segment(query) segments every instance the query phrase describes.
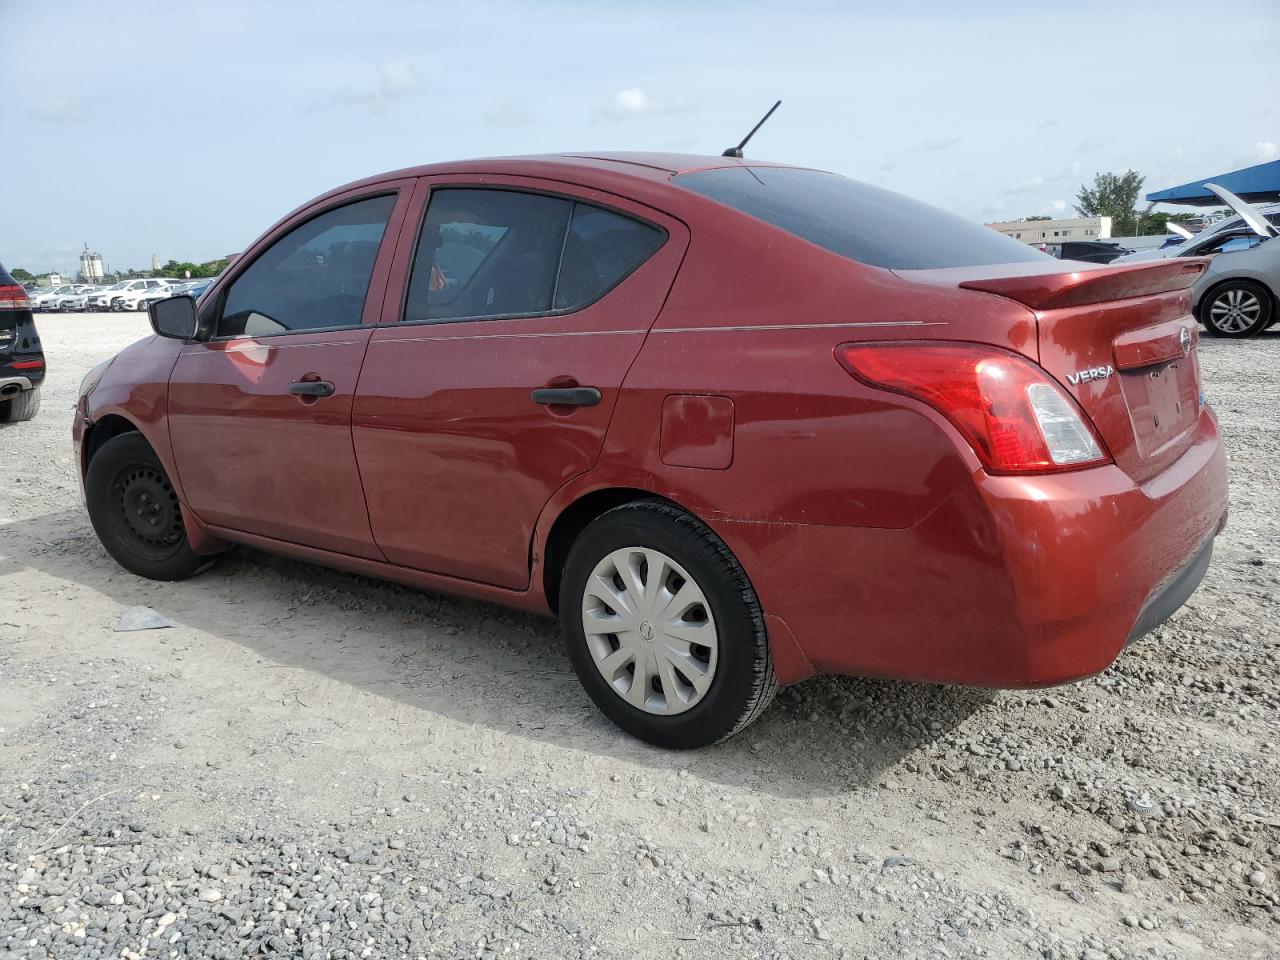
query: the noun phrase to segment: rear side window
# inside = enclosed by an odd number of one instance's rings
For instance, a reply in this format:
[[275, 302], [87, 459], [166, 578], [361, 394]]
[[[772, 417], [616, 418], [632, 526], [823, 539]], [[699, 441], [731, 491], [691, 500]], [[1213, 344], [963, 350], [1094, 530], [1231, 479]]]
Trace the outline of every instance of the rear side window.
[[557, 310], [578, 308], [598, 299], [646, 260], [662, 245], [666, 238], [665, 231], [600, 208], [579, 203], [575, 205], [555, 291], [554, 306]]
[[834, 253], [868, 265], [892, 269], [928, 269], [1043, 260], [1046, 255], [1021, 242], [976, 223], [901, 195], [833, 174], [793, 168], [737, 166], [678, 175], [672, 182], [775, 226]]
[[570, 199], [518, 191], [459, 187], [432, 190], [411, 274], [404, 317], [408, 322], [438, 322], [536, 316], [579, 309], [600, 298], [653, 254], [667, 238], [664, 231], [622, 215]]
[[359, 325], [379, 246], [395, 201], [394, 194], [354, 202], [328, 211], [297, 227], [274, 242], [230, 285], [216, 332], [220, 336], [263, 336], [302, 330]]

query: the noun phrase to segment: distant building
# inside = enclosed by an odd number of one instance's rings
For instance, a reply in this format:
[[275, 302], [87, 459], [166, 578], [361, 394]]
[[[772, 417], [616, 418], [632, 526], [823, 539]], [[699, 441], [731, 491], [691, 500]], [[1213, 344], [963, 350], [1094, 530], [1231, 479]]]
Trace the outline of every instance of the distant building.
[[159, 271], [161, 268], [161, 261], [159, 256], [153, 253], [151, 264], [151, 268], [153, 272]]
[[1104, 216], [1041, 220], [1028, 220], [988, 223], [987, 226], [1013, 238], [1029, 244], [1053, 243], [1068, 240], [1095, 240], [1111, 238], [1112, 218]]
[[86, 242], [80, 258], [80, 279], [85, 282], [92, 283], [102, 280], [105, 275], [101, 256], [97, 253], [90, 251]]

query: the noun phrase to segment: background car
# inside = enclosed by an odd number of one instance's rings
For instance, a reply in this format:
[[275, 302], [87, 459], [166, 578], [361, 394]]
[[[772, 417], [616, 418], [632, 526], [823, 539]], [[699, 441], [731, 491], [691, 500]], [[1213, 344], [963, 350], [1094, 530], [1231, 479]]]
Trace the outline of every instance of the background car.
[[101, 288], [95, 285], [88, 285], [80, 292], [64, 296], [60, 300], [60, 309], [65, 312], [84, 312], [89, 310], [89, 301]]
[[1203, 252], [1214, 256], [1210, 266], [1192, 288], [1196, 315], [1208, 333], [1214, 336], [1236, 339], [1253, 337], [1280, 321], [1280, 239], [1233, 232], [1221, 238], [1217, 247]]
[[174, 278], [147, 278], [142, 287], [127, 290], [118, 297], [119, 309], [128, 311], [145, 309], [144, 297], [170, 290], [182, 282]]
[[[209, 280], [197, 279], [177, 282], [148, 291], [138, 300], [137, 309], [145, 310], [152, 303], [174, 296], [182, 295], [199, 296], [190, 292], [198, 286], [202, 289], [208, 285]], [[129, 302], [126, 297], [125, 304]]]
[[0, 266], [0, 421], [13, 422], [33, 419], [40, 407], [40, 389], [46, 373], [45, 360], [27, 291]]
[[30, 309], [37, 312], [55, 309], [58, 301], [61, 296], [75, 293], [75, 284], [63, 284], [51, 288], [45, 289], [30, 297]]
[[[1158, 248], [1130, 253], [1118, 258], [1113, 262], [1118, 264], [1144, 262], [1180, 256], [1202, 255], [1196, 251], [1214, 249], [1219, 240], [1221, 233], [1241, 230], [1248, 227], [1240, 215], [1225, 218], [1206, 228], [1188, 240], [1183, 241], [1181, 237], [1174, 244], [1166, 241], [1166, 245]], [[1280, 227], [1280, 203], [1254, 204], [1255, 209], [1272, 224]]]
[[1044, 244], [1044, 252], [1059, 259], [1097, 263], [1109, 263], [1132, 251], [1111, 241], [1066, 241], [1058, 243]]
[[83, 284], [74, 284], [70, 291], [55, 298], [49, 309], [57, 311], [66, 311], [82, 308], [83, 303], [89, 294], [98, 288], [91, 285]]
[[108, 287], [91, 297], [89, 304], [91, 309], [98, 310], [122, 310], [122, 302], [124, 297], [132, 293], [140, 294], [165, 282], [157, 279], [134, 279], [120, 281]]

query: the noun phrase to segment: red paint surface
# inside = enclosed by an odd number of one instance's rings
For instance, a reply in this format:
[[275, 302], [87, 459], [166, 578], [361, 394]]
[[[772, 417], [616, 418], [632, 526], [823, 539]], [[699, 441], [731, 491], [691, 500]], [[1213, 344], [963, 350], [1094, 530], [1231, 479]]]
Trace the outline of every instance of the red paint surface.
[[733, 459], [734, 409], [732, 399], [720, 396], [696, 396], [683, 394], [668, 396], [663, 402], [660, 432], [660, 458], [665, 465], [722, 470], [731, 466]]
[[[1095, 673], [1115, 658], [1146, 599], [1214, 533], [1226, 511], [1225, 463], [1212, 412], [1200, 406], [1196, 353], [1172, 355], [1171, 340], [1189, 325], [1186, 263], [1117, 268], [1042, 263], [961, 271], [893, 272], [856, 264], [671, 185], [670, 170], [741, 162], [643, 155], [630, 160], [556, 157], [478, 161], [404, 171], [341, 188], [292, 213], [245, 253], [200, 302], [213, 310], [220, 290], [290, 224], [350, 197], [395, 188], [401, 195], [377, 261], [362, 329], [184, 345], [152, 338], [122, 352], [77, 412], [77, 444], [108, 416], [124, 416], [148, 437], [180, 492], [196, 548], [210, 552], [229, 539], [411, 584], [545, 611], [543, 556], [556, 519], [584, 495], [619, 488], [660, 496], [687, 508], [715, 529], [742, 563], [763, 604], [780, 679], [791, 683], [815, 670], [1010, 686], [1052, 683]], [[592, 307], [565, 316], [432, 325], [400, 325], [400, 309], [418, 226], [432, 184], [519, 184], [630, 210], [667, 227], [671, 240], [643, 267]], [[1046, 368], [1089, 415], [1115, 461], [1103, 467], [1032, 477], [991, 477], [945, 418], [921, 402], [860, 383], [837, 364], [832, 351], [838, 343], [890, 339], [968, 341], [1015, 351]], [[600, 388], [600, 405], [566, 410], [532, 404], [531, 389], [574, 383]], [[335, 382], [336, 396], [308, 404], [287, 394], [288, 383], [312, 374]], [[1070, 374], [1110, 364], [1114, 375], [1072, 385]]]

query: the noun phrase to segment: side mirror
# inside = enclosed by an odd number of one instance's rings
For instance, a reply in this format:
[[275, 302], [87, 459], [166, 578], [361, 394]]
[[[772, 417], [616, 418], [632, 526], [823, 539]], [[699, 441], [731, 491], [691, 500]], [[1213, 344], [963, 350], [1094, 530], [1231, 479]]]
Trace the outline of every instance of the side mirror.
[[149, 320], [155, 333], [163, 337], [185, 340], [195, 339], [199, 332], [199, 320], [194, 298], [181, 295], [150, 303], [148, 307]]

